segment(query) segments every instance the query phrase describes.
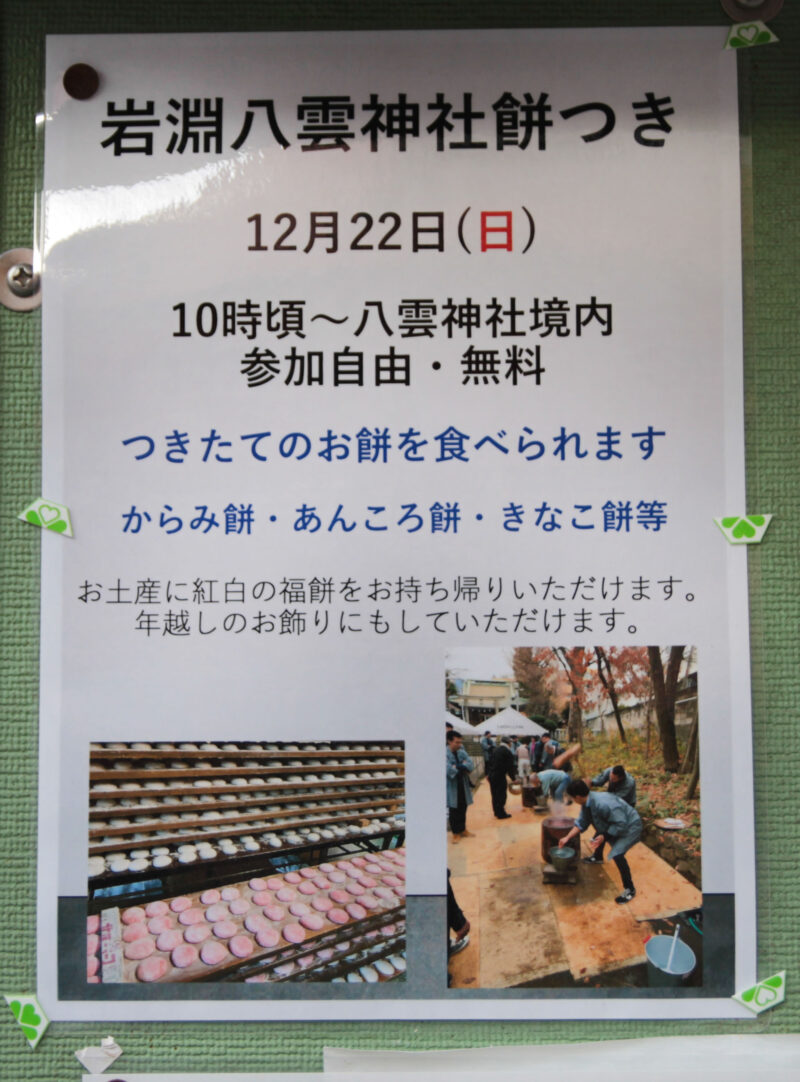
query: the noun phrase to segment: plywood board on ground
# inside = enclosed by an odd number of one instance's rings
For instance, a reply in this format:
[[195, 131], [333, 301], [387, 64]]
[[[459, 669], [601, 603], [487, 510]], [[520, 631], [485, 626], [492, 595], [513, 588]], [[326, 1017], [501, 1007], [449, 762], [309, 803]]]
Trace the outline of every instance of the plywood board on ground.
[[[468, 811], [467, 824], [473, 835], [447, 847], [454, 892], [473, 927], [470, 947], [452, 960], [453, 987], [511, 987], [569, 971], [577, 981], [642, 963], [645, 959], [644, 941], [650, 930], [646, 920], [670, 916], [702, 905], [702, 893], [642, 843], [635, 845], [627, 855], [638, 894], [633, 902], [619, 907], [613, 899], [622, 891], [619, 873], [612, 861], [600, 866], [580, 864], [576, 885], [542, 883], [541, 818], [521, 807], [517, 797], [510, 797], [506, 806], [512, 817], [498, 821], [493, 815], [488, 785], [484, 781], [475, 792], [475, 801]], [[575, 804], [562, 811], [573, 818], [580, 809]], [[583, 834], [583, 854], [589, 853], [586, 843], [592, 832]]]
[[567, 960], [552, 907], [544, 892], [539, 872], [511, 869], [480, 878], [480, 907], [483, 930], [480, 953], [480, 986], [484, 988], [508, 988], [527, 983], [567, 969]]
[[[702, 906], [702, 892], [645, 845], [638, 843], [626, 855], [637, 892], [636, 898], [629, 904], [630, 912], [638, 922], [665, 918]], [[606, 870], [612, 878], [618, 877], [613, 864], [606, 864]]]
[[627, 906], [617, 906], [614, 899], [619, 890], [603, 872], [602, 868], [583, 865], [576, 885], [553, 885], [547, 887], [573, 979], [580, 980], [645, 962], [644, 938], [648, 932], [636, 923]]
[[448, 848], [448, 864], [452, 874], [458, 876], [475, 874], [503, 869], [505, 865], [505, 858], [502, 846], [498, 844], [496, 837], [489, 838], [464, 839], [453, 846], [452, 842]]

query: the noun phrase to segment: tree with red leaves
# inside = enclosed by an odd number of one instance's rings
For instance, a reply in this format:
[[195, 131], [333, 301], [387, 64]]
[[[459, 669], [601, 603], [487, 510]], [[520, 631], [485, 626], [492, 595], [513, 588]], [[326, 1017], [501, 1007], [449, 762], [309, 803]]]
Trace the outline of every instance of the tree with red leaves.
[[649, 697], [652, 689], [647, 651], [645, 647], [595, 647], [598, 677], [611, 703], [620, 737], [623, 743], [627, 742], [619, 705], [620, 701], [630, 697], [638, 701]]

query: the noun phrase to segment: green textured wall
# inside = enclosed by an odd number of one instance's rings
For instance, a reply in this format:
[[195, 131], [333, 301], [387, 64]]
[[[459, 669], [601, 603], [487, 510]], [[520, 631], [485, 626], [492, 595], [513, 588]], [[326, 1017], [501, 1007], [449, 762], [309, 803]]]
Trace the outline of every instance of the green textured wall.
[[[790, 797], [800, 770], [795, 714], [800, 697], [798, 655], [798, 553], [793, 516], [800, 513], [797, 446], [800, 435], [800, 376], [797, 290], [800, 219], [800, 142], [800, 11], [790, 0], [771, 24], [781, 43], [740, 54], [748, 128], [752, 137], [752, 198], [745, 200], [745, 221], [752, 215], [752, 254], [746, 280], [746, 427], [748, 510], [776, 515], [765, 542], [749, 552], [759, 889], [759, 977], [789, 969], [789, 1001], [752, 1023], [404, 1023], [181, 1025], [53, 1024], [34, 1053], [0, 1002], [0, 1076], [24, 1082], [80, 1077], [73, 1051], [112, 1032], [126, 1051], [120, 1066], [127, 1071], [317, 1070], [322, 1066], [322, 1044], [419, 1049], [489, 1044], [737, 1032], [800, 1031], [799, 967], [800, 879], [797, 873], [798, 816]], [[135, 0], [115, 6], [101, 0], [0, 0], [0, 250], [32, 244], [34, 193], [40, 178], [41, 150], [35, 137], [34, 116], [40, 103], [45, 33], [254, 30], [630, 25], [719, 25], [722, 45], [727, 18], [717, 0], [529, 0], [525, 3], [435, 2], [428, 0], [286, 4], [211, 0]], [[0, 467], [2, 590], [0, 761], [4, 766], [0, 794], [1, 911], [11, 914], [12, 930], [0, 945], [0, 991], [25, 992], [35, 990], [35, 886], [39, 534], [14, 517], [40, 490], [40, 343], [38, 314], [16, 314], [0, 308]]]

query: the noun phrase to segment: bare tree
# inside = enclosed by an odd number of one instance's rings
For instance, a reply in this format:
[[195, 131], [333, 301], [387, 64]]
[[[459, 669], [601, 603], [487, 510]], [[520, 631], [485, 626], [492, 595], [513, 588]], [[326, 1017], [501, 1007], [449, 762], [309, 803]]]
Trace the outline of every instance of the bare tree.
[[695, 698], [694, 707], [694, 714], [683, 765], [681, 773], [691, 775], [686, 794], [686, 799], [694, 799], [699, 778], [700, 761], [699, 756], [699, 722], [697, 701]]
[[675, 704], [679, 672], [683, 658], [685, 646], [671, 646], [665, 673], [662, 661], [660, 647], [649, 645], [647, 649], [653, 686], [654, 702], [665, 770], [674, 773], [679, 771], [680, 765], [675, 724]]
[[685, 798], [689, 800], [695, 797], [697, 785], [699, 780], [699, 770], [700, 766], [699, 755], [695, 755], [694, 765]]
[[681, 774], [686, 775], [693, 772], [698, 755], [698, 731], [699, 727], [696, 709], [689, 734], [687, 745], [681, 770]]
[[613, 674], [605, 650], [601, 647], [595, 647], [595, 653], [597, 660], [597, 670], [599, 678], [610, 700], [621, 740], [625, 745], [627, 741], [619, 707], [618, 697]]

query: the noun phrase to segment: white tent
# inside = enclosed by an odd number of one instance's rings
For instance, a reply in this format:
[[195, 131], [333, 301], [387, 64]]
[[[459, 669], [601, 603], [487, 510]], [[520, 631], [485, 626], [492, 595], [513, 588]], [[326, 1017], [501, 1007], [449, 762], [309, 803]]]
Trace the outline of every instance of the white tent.
[[477, 735], [478, 731], [476, 727], [456, 716], [446, 712], [446, 720], [456, 731], [462, 735]]
[[506, 736], [517, 735], [515, 736], [540, 735], [547, 733], [546, 729], [526, 717], [512, 707], [508, 707], [488, 719], [475, 727], [474, 731], [482, 733], [489, 732], [494, 735]]

